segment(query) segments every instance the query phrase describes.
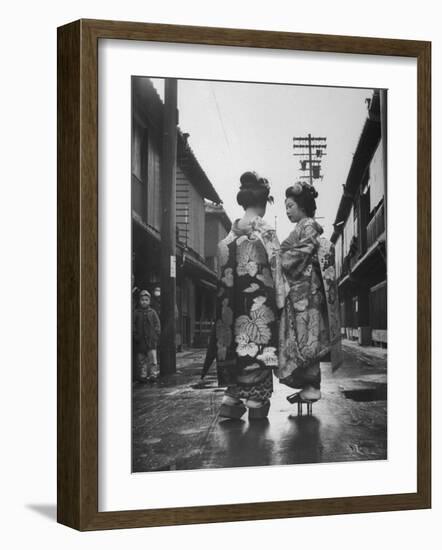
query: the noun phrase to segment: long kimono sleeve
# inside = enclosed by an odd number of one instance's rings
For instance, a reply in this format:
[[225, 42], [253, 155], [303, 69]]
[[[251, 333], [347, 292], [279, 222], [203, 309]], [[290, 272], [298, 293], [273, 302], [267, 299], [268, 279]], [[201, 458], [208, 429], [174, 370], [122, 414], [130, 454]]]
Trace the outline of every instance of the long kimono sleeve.
[[264, 231], [260, 236], [266, 250], [275, 287], [275, 296], [277, 309], [283, 309], [287, 293], [287, 284], [284, 276], [282, 270], [280, 251], [280, 244], [276, 232], [272, 227]]
[[318, 238], [319, 234], [313, 223], [305, 223], [299, 232], [296, 228], [281, 244], [281, 265], [284, 270], [289, 273], [292, 278], [302, 274], [308, 266], [311, 261], [312, 256], [319, 246]]

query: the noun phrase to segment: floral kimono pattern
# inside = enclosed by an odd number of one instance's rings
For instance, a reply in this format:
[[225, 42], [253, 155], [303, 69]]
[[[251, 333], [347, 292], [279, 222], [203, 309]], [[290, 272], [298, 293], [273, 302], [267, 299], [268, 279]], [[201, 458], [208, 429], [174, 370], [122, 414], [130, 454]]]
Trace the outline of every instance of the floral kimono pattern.
[[[274, 229], [266, 224], [260, 217], [254, 217], [248, 226], [241, 227], [237, 220], [233, 225], [231, 232], [218, 244], [218, 259], [219, 279], [217, 303], [216, 335], [217, 351], [217, 365], [228, 385], [226, 394], [233, 397], [263, 401], [271, 396], [273, 388], [272, 373], [277, 364], [277, 303], [282, 307], [284, 299], [279, 252], [279, 243]], [[278, 278], [276, 286], [274, 277]]]
[[279, 335], [279, 363], [277, 375], [281, 382], [294, 387], [298, 387], [294, 382], [297, 377], [296, 369], [305, 369], [330, 353], [333, 369], [337, 368], [341, 362], [339, 305], [335, 269], [334, 245], [322, 236], [323, 229], [313, 218], [303, 218], [286, 240], [281, 243], [281, 267], [289, 286], [288, 294], [280, 320]]

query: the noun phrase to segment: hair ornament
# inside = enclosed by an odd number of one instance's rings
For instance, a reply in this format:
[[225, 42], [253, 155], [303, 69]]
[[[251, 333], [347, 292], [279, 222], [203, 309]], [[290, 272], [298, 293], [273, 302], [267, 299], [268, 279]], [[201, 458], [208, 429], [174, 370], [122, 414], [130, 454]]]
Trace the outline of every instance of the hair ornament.
[[300, 181], [296, 182], [292, 185], [293, 193], [295, 195], [299, 195], [303, 193], [303, 192], [308, 193], [314, 200], [318, 195], [318, 194], [315, 188], [310, 184], [306, 182], [298, 182]]
[[292, 185], [293, 193], [296, 195], [302, 194], [303, 186], [301, 182], [297, 182]]
[[247, 189], [253, 187], [263, 187], [267, 189], [270, 189], [269, 181], [265, 178], [260, 176], [254, 171], [247, 171], [241, 175], [240, 180], [241, 185], [241, 189]]
[[258, 177], [258, 184], [259, 184], [263, 187], [267, 189], [270, 189], [270, 184], [268, 180], [268, 179], [262, 177]]

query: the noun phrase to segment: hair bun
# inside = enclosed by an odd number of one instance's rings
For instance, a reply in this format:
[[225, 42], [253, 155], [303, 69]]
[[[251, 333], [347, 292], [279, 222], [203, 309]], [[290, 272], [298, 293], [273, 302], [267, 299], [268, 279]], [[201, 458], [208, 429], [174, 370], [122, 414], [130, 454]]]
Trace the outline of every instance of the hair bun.
[[269, 183], [267, 179], [259, 176], [256, 172], [252, 171], [247, 171], [241, 175], [240, 180], [241, 185], [240, 188], [242, 190], [257, 188], [261, 188], [270, 189]]
[[255, 171], [247, 171], [241, 175], [240, 180], [241, 185], [237, 197], [237, 203], [245, 208], [258, 205], [264, 205], [267, 203], [273, 204], [273, 197], [270, 196], [270, 185], [267, 179], [259, 176]]
[[305, 189], [313, 199], [316, 199], [318, 197], [318, 193], [314, 187], [313, 186], [313, 185], [307, 183], [303, 183], [303, 186]]
[[258, 175], [254, 172], [249, 171], [244, 173], [243, 173], [240, 178], [241, 188], [242, 190], [253, 188], [258, 185]]
[[292, 185], [291, 192], [295, 195], [300, 195], [303, 193], [307, 194], [312, 198], [314, 199], [318, 197], [318, 193], [314, 187], [310, 184], [306, 182], [297, 181]]

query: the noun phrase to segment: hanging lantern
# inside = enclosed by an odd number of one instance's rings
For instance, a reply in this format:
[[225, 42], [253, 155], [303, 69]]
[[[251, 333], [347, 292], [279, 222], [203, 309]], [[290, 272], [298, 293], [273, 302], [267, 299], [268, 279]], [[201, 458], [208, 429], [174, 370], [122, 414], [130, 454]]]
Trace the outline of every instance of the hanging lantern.
[[314, 165], [312, 168], [312, 170], [313, 178], [316, 179], [320, 178], [320, 166], [318, 165]]
[[307, 162], [306, 160], [301, 160], [300, 162], [301, 166], [301, 170], [304, 171], [306, 170], [306, 166]]

